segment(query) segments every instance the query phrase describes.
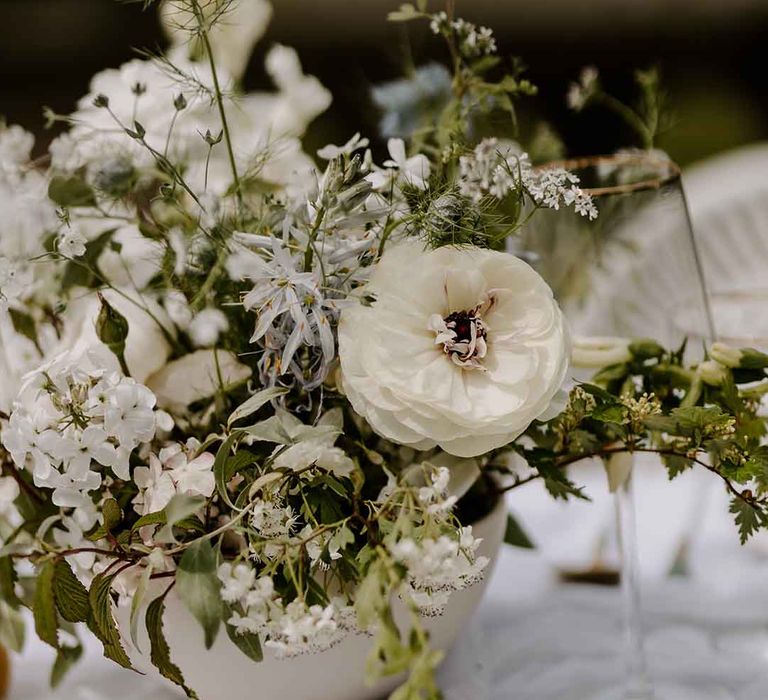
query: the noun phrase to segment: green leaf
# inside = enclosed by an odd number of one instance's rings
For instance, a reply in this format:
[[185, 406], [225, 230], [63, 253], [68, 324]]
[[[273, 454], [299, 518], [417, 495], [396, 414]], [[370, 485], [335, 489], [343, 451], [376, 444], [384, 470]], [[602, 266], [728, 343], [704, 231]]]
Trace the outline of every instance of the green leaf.
[[59, 645], [57, 632], [58, 628], [58, 622], [54, 598], [54, 588], [53, 588], [56, 564], [54, 560], [49, 559], [42, 564], [37, 573], [36, 586], [33, 601], [33, 614], [36, 633], [42, 641], [57, 649]]
[[205, 637], [205, 647], [210, 649], [216, 637], [222, 619], [222, 603], [220, 593], [220, 585], [216, 572], [216, 556], [208, 540], [197, 540], [185, 551], [179, 563], [176, 575], [176, 586], [179, 596], [189, 610], [202, 626]]
[[225, 622], [225, 628], [229, 638], [247, 657], [256, 662], [261, 662], [263, 659], [263, 652], [258, 634], [248, 633], [242, 634], [238, 633], [235, 627]]
[[63, 619], [73, 623], [87, 621], [90, 614], [90, 605], [88, 591], [76, 577], [67, 561], [63, 558], [56, 561], [53, 583], [53, 592], [56, 606]]
[[595, 420], [608, 423], [622, 424], [623, 421], [626, 415], [626, 408], [621, 405], [604, 405], [595, 408], [591, 413], [591, 417]]
[[164, 611], [165, 594], [150, 603], [146, 615], [146, 625], [151, 647], [150, 657], [152, 663], [158, 670], [162, 676], [182, 688], [189, 698], [198, 698], [195, 692], [186, 686], [183, 675], [180, 670], [172, 661], [170, 657], [170, 650], [163, 632], [162, 620]]
[[636, 339], [630, 343], [628, 348], [630, 352], [636, 359], [643, 360], [658, 358], [665, 354], [665, 350], [659, 343], [652, 339]]
[[15, 609], [4, 601], [0, 600], [0, 641], [6, 648], [18, 653], [22, 652], [24, 646], [25, 636], [25, 620], [22, 611]]
[[101, 293], [97, 293], [101, 307], [96, 320], [96, 331], [99, 338], [118, 359], [121, 369], [126, 376], [130, 376], [130, 372], [126, 364], [125, 355], [126, 340], [129, 332], [128, 320], [110, 304]]
[[93, 532], [88, 534], [87, 539], [91, 541], [97, 541], [104, 538], [108, 535], [112, 533], [122, 520], [123, 514], [118, 502], [115, 499], [111, 498], [105, 501], [102, 507], [103, 520], [103, 524], [96, 528]]
[[227, 488], [227, 463], [231, 456], [232, 449], [240, 437], [239, 432], [233, 432], [221, 445], [216, 454], [213, 467], [214, 478], [218, 494], [226, 504], [233, 508], [234, 504], [231, 501]]
[[287, 393], [287, 389], [280, 387], [273, 387], [258, 392], [252, 396], [234, 410], [229, 417], [226, 425], [230, 428], [233, 423], [254, 413], [267, 403]]
[[164, 509], [165, 525], [156, 535], [155, 540], [159, 542], [171, 543], [176, 542], [173, 532], [173, 527], [185, 519], [195, 514], [205, 505], [206, 499], [202, 496], [191, 496], [183, 494], [175, 494], [171, 499]]
[[91, 615], [88, 621], [88, 625], [92, 632], [99, 638], [103, 645], [105, 657], [114, 661], [125, 668], [132, 669], [130, 660], [122, 646], [119, 634], [112, 612], [112, 601], [110, 593], [115, 574], [108, 575], [102, 574], [97, 575], [93, 580], [89, 593], [89, 598], [91, 609]]
[[139, 617], [150, 582], [151, 577], [154, 567], [150, 564], [145, 567], [132, 598], [130, 617], [130, 634], [132, 642], [137, 649], [141, 648], [139, 642], [138, 629]]
[[34, 320], [30, 315], [9, 306], [7, 310], [12, 322], [15, 331], [19, 334], [27, 338], [36, 344], [38, 343], [36, 326]]
[[511, 513], [507, 513], [507, 522], [504, 537], [504, 542], [512, 546], [527, 549], [535, 549], [535, 545], [521, 526], [515, 517]]
[[694, 463], [693, 460], [682, 455], [662, 455], [662, 461], [668, 472], [670, 481], [692, 467]]
[[51, 671], [50, 680], [50, 685], [52, 689], [57, 688], [67, 673], [80, 659], [84, 650], [80, 643], [75, 646], [61, 646], [59, 649]]
[[55, 203], [63, 207], [86, 207], [95, 206], [97, 203], [94, 193], [90, 186], [81, 178], [77, 176], [65, 177], [67, 176], [54, 176], [50, 182], [48, 190], [48, 196]]
[[759, 370], [768, 368], [768, 355], [762, 352], [752, 348], [746, 348], [741, 350], [741, 358], [739, 367], [743, 369]]
[[738, 528], [742, 545], [746, 543], [753, 534], [763, 527], [768, 527], [768, 514], [761, 508], [751, 504], [739, 498], [734, 497], [731, 501], [730, 507], [730, 511], [735, 517], [735, 521]]
[[14, 609], [16, 609], [22, 604], [16, 594], [15, 587], [17, 579], [17, 574], [11, 556], [0, 557], [0, 598]]

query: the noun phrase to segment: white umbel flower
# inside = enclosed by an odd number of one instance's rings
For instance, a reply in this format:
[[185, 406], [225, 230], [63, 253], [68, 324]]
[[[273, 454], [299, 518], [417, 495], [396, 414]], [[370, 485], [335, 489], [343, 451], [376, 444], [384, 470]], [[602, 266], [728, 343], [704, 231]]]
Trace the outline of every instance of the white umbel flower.
[[[365, 293], [376, 298], [372, 306], [350, 306], [342, 312], [339, 329], [339, 348], [343, 388], [354, 409], [382, 436], [417, 449], [429, 449], [437, 445], [450, 454], [462, 457], [476, 456], [509, 443], [545, 412], [566, 376], [570, 347], [564, 320], [547, 284], [530, 266], [510, 254], [483, 249], [446, 247], [426, 252], [418, 242], [404, 242], [388, 250], [373, 271]], [[436, 324], [436, 315], [445, 321]]]

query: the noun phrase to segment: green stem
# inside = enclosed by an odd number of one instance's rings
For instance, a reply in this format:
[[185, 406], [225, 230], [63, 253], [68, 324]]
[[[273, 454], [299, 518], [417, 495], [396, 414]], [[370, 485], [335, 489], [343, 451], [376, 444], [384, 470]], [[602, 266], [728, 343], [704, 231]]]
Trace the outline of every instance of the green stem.
[[212, 49], [201, 8], [198, 2], [194, 0], [194, 6], [200, 34], [207, 56], [212, 75], [215, 97], [220, 117], [234, 185], [239, 207], [242, 206], [242, 191], [238, 172], [225, 108]]

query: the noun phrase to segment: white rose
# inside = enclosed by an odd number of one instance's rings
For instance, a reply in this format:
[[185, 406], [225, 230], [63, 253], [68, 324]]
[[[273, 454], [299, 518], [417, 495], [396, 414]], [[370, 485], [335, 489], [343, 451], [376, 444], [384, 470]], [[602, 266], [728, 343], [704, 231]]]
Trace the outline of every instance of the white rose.
[[509, 254], [482, 249], [446, 247], [426, 252], [420, 243], [406, 242], [389, 249], [374, 269], [365, 292], [376, 297], [372, 306], [358, 305], [344, 308], [339, 325], [339, 349], [343, 388], [354, 409], [382, 436], [417, 449], [428, 449], [437, 445], [450, 454], [470, 458], [511, 442], [546, 410], [564, 380], [568, 366], [569, 346], [564, 319], [545, 281], [523, 261]]

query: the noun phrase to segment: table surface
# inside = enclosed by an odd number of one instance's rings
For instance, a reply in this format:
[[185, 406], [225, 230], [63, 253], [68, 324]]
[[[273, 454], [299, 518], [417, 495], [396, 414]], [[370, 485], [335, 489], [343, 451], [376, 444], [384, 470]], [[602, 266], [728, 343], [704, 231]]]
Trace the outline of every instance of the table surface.
[[[440, 683], [447, 700], [592, 700], [601, 689], [621, 680], [622, 669], [619, 589], [559, 582], [558, 570], [585, 568], [593, 558], [599, 542], [611, 540], [613, 507], [601, 469], [593, 464], [575, 474], [593, 498], [593, 503], [556, 504], [535, 485], [509, 495], [509, 505], [537, 543], [536, 551], [503, 548], [479, 612], [440, 670]], [[742, 549], [727, 514], [726, 496], [708, 473], [689, 473], [669, 484], [662, 468], [650, 463], [638, 466], [636, 482], [648, 658], [651, 674], [658, 683], [683, 681], [699, 688], [695, 696], [672, 693], [673, 699], [756, 700], [765, 699], [768, 676], [768, 546], [761, 539]], [[29, 639], [24, 653], [14, 659], [10, 700], [106, 700], [169, 700], [176, 697], [147, 679], [121, 669], [102, 659], [97, 641], [88, 641], [85, 657], [54, 693], [46, 685], [53, 652], [35, 639]], [[683, 541], [687, 542], [686, 576], [669, 577]], [[605, 560], [612, 560], [610, 544], [603, 548]]]

